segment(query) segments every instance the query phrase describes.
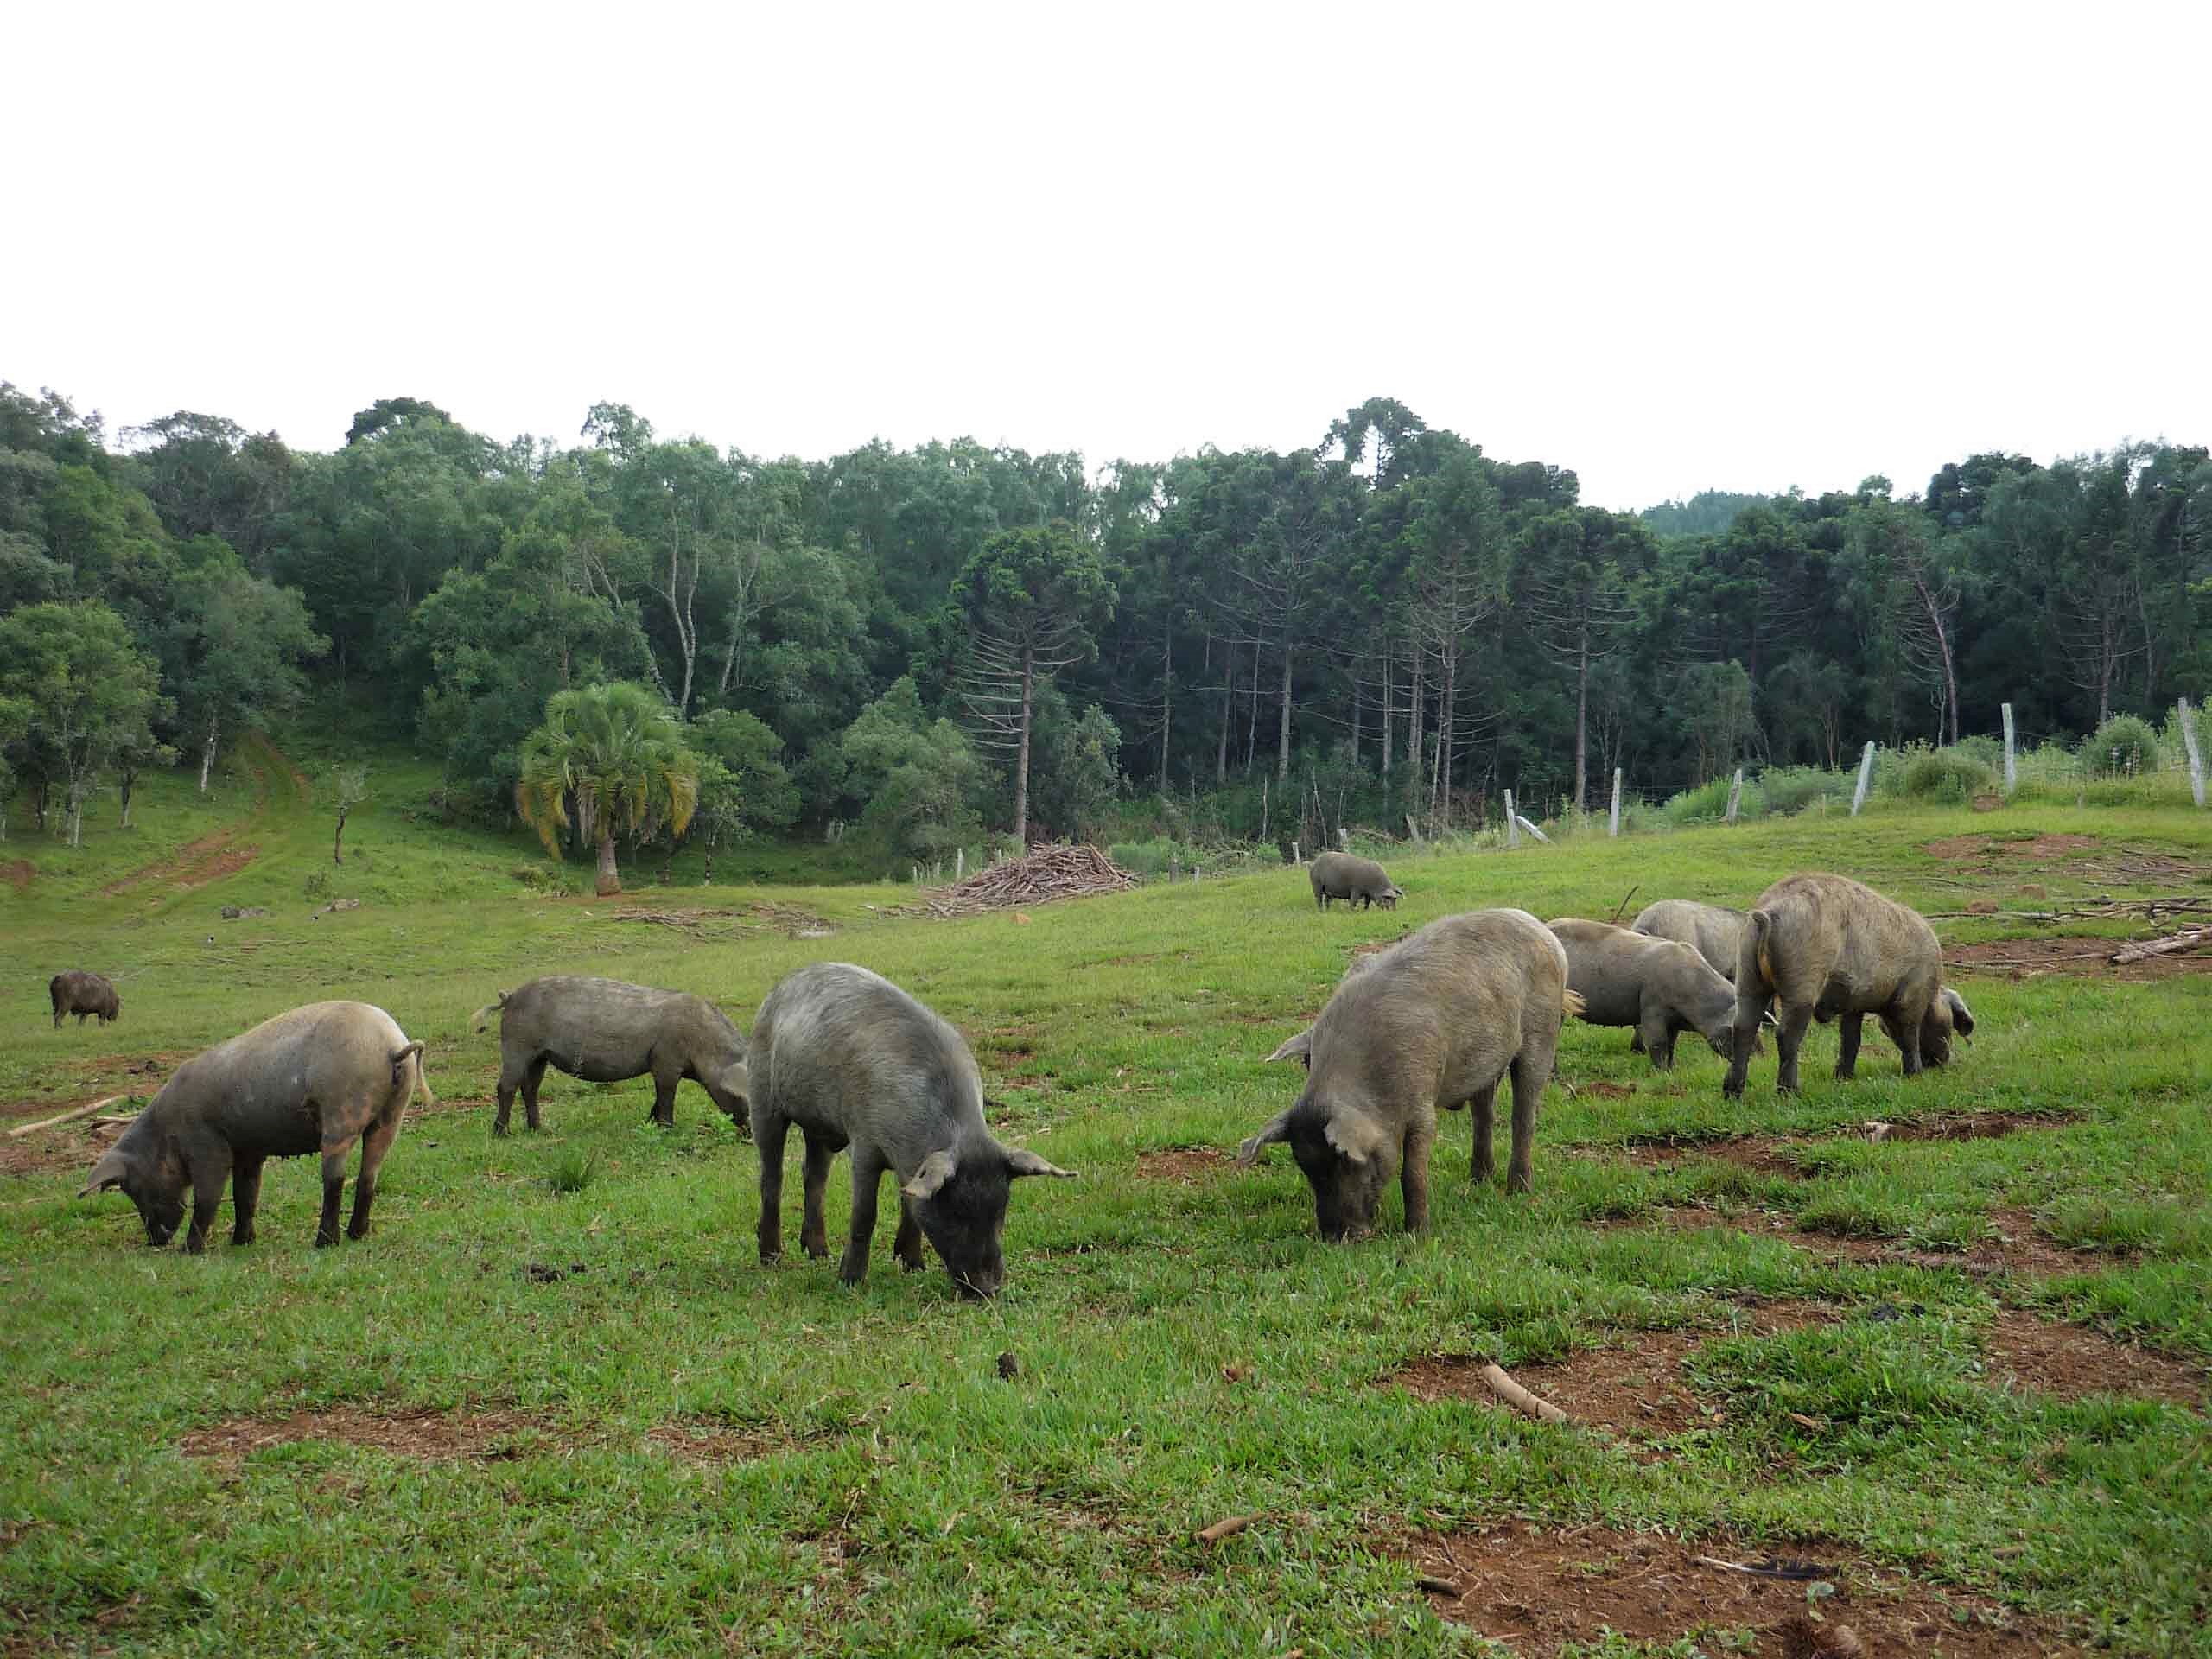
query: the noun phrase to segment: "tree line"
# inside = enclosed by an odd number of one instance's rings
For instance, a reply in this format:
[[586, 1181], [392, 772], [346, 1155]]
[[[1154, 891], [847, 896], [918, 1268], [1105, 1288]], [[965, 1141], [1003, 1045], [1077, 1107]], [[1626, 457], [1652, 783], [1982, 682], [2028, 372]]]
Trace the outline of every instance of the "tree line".
[[413, 397], [371, 404], [332, 453], [299, 451], [220, 417], [184, 411], [116, 435], [57, 394], [0, 388], [0, 791], [50, 833], [77, 834], [90, 791], [175, 763], [207, 776], [227, 747], [322, 683], [439, 758], [450, 810], [523, 817], [563, 835], [582, 807], [547, 746], [594, 687], [632, 685], [636, 744], [675, 744], [691, 798], [662, 790], [623, 833], [722, 837], [844, 821], [892, 857], [927, 856], [983, 833], [1083, 834], [1109, 809], [1255, 831], [1252, 795], [1332, 792], [1376, 814], [1465, 815], [1495, 791], [1586, 806], [1616, 766], [1648, 788], [1688, 787], [1740, 763], [1837, 765], [1859, 740], [1943, 741], [1993, 727], [2005, 701], [2031, 732], [2082, 732], [2122, 711], [2155, 715], [2212, 677], [2212, 468], [2204, 448], [2144, 443], [2049, 462], [1988, 453], [1945, 466], [1916, 494], [1873, 476], [1848, 493], [1699, 496], [1631, 515], [1586, 505], [1569, 467], [1499, 459], [1386, 398], [1349, 410], [1308, 447], [1106, 463], [956, 440], [901, 449], [879, 442], [824, 461], [760, 457], [660, 433], [626, 405], [594, 405], [573, 441], [488, 439]]

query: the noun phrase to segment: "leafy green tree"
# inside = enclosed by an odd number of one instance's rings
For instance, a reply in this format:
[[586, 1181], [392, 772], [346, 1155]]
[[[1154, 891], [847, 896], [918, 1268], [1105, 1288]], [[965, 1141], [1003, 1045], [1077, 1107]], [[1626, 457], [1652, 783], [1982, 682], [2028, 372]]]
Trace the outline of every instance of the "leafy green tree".
[[941, 856], [980, 837], [982, 827], [974, 804], [986, 785], [987, 769], [966, 733], [948, 719], [928, 720], [912, 677], [902, 677], [855, 718], [841, 743], [848, 794], [866, 803], [859, 823], [862, 837], [886, 861]]
[[0, 620], [0, 698], [29, 710], [21, 747], [33, 780], [43, 826], [47, 789], [56, 782], [63, 787], [70, 845], [82, 844], [82, 807], [101, 774], [121, 753], [153, 748], [152, 725], [163, 709], [155, 665], [137, 645], [119, 615], [96, 601], [27, 606]]
[[164, 676], [176, 695], [180, 734], [198, 753], [200, 791], [205, 793], [212, 769], [225, 743], [299, 704], [306, 691], [304, 664], [326, 654], [329, 643], [314, 630], [301, 595], [247, 574], [233, 557], [210, 563], [177, 582], [174, 617], [163, 637]]
[[517, 810], [539, 834], [549, 853], [558, 856], [561, 838], [573, 827], [579, 842], [597, 847], [597, 892], [604, 897], [621, 891], [613, 838], [620, 828], [639, 837], [661, 823], [680, 836], [690, 820], [698, 795], [697, 760], [683, 742], [682, 728], [656, 694], [632, 682], [560, 690], [548, 701], [544, 723], [524, 739], [516, 794]]
[[1060, 671], [1088, 658], [1096, 650], [1092, 629], [1117, 596], [1096, 554], [1064, 520], [1043, 527], [1007, 531], [994, 536], [967, 562], [955, 587], [955, 598], [969, 626], [969, 652], [962, 683], [962, 696], [991, 744], [1014, 751], [1014, 835], [1025, 842], [1028, 823], [1032, 738], [1038, 690]]
[[738, 799], [738, 817], [746, 833], [785, 830], [798, 818], [800, 804], [798, 792], [782, 760], [783, 744], [767, 723], [742, 710], [715, 710], [701, 715], [686, 728], [687, 745], [703, 760], [712, 760], [721, 768]]
[[1594, 508], [1579, 507], [1536, 518], [1524, 527], [1515, 584], [1523, 620], [1545, 652], [1573, 676], [1575, 701], [1573, 797], [1575, 812], [1586, 810], [1589, 704], [1592, 670], [1619, 647], [1632, 616], [1628, 574], [1649, 565], [1648, 533], [1638, 521]]
[[1032, 801], [1034, 820], [1064, 837], [1087, 838], [1120, 790], [1120, 731], [1105, 710], [1095, 704], [1086, 706], [1078, 716], [1056, 687], [1041, 693], [1037, 714], [1038, 760], [1033, 777]]
[[1725, 663], [1696, 663], [1680, 672], [1669, 708], [1694, 747], [1697, 780], [1700, 784], [1731, 769], [1741, 757], [1745, 741], [1753, 728], [1751, 683], [1742, 664], [1732, 660]]
[[256, 569], [276, 519], [289, 505], [293, 457], [276, 434], [253, 435], [225, 417], [181, 410], [143, 426], [124, 429], [124, 439], [137, 446], [130, 470], [173, 536], [183, 541], [201, 535], [218, 537]]

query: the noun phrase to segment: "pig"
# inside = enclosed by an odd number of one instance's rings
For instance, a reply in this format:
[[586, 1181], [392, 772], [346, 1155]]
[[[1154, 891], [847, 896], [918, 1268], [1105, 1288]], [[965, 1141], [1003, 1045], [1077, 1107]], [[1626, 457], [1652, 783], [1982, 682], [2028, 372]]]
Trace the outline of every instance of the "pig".
[[1724, 1059], [1731, 1054], [1736, 998], [1733, 988], [1689, 945], [1592, 920], [1560, 918], [1547, 925], [1566, 948], [1569, 964], [1568, 985], [1586, 1003], [1581, 1018], [1593, 1025], [1633, 1027], [1637, 1033], [1637, 1046], [1659, 1070], [1671, 1069], [1676, 1037], [1683, 1029], [1695, 1030]]
[[1331, 852], [1316, 856], [1310, 868], [1310, 880], [1317, 907], [1326, 911], [1332, 899], [1345, 899], [1356, 908], [1364, 905], [1392, 909], [1402, 893], [1378, 862], [1339, 852]]
[[481, 1033], [494, 1012], [500, 1015], [502, 1057], [493, 1134], [507, 1135], [515, 1091], [520, 1088], [529, 1130], [541, 1128], [538, 1090], [547, 1065], [588, 1082], [616, 1082], [651, 1073], [656, 1084], [651, 1122], [672, 1128], [675, 1094], [682, 1079], [696, 1081], [741, 1130], [748, 1122], [747, 1039], [720, 1009], [699, 996], [589, 976], [551, 976], [534, 979], [474, 1013], [472, 1029]]
[[1631, 923], [1632, 932], [1678, 942], [1694, 949], [1713, 969], [1732, 984], [1735, 976], [1740, 938], [1745, 918], [1742, 911], [1688, 899], [1662, 899], [1643, 908]]
[[233, 1182], [233, 1245], [251, 1244], [264, 1159], [321, 1154], [324, 1201], [315, 1238], [317, 1247], [335, 1245], [346, 1156], [357, 1139], [362, 1147], [348, 1237], [365, 1236], [380, 1166], [400, 1128], [403, 1113], [418, 1090], [435, 1105], [422, 1069], [423, 1042], [410, 1040], [387, 1012], [365, 1003], [327, 1001], [284, 1013], [183, 1063], [92, 1168], [80, 1198], [120, 1185], [139, 1211], [149, 1247], [167, 1245], [182, 1217], [184, 1189], [190, 1185], [194, 1207], [185, 1249], [203, 1252], [226, 1179]]
[[1446, 917], [1418, 931], [1344, 977], [1313, 1027], [1282, 1046], [1277, 1055], [1303, 1054], [1307, 1081], [1297, 1101], [1241, 1144], [1236, 1161], [1250, 1167], [1273, 1141], [1287, 1141], [1313, 1192], [1320, 1234], [1336, 1241], [1373, 1230], [1385, 1186], [1395, 1174], [1401, 1182], [1408, 1229], [1425, 1228], [1429, 1216], [1428, 1169], [1439, 1109], [1473, 1108], [1472, 1179], [1493, 1175], [1494, 1096], [1509, 1071], [1513, 1084], [1512, 1147], [1505, 1179], [1509, 1192], [1530, 1190], [1537, 1103], [1551, 1075], [1561, 1022], [1583, 1004], [1567, 987], [1568, 956], [1559, 940], [1534, 917], [1520, 910], [1496, 909]]
[[55, 976], [49, 983], [54, 1027], [60, 1029], [65, 1016], [74, 1014], [80, 1027], [87, 1015], [96, 1016], [103, 1026], [120, 1017], [120, 998], [111, 981], [98, 974], [81, 970], [67, 970]]
[[857, 1284], [866, 1273], [881, 1177], [889, 1169], [899, 1183], [900, 1217], [893, 1248], [908, 1271], [923, 1268], [922, 1238], [932, 1243], [963, 1299], [991, 1297], [1003, 1283], [1002, 1231], [1012, 1179], [1031, 1176], [1073, 1177], [1034, 1153], [1001, 1146], [984, 1127], [982, 1077], [967, 1045], [954, 1028], [906, 992], [863, 967], [827, 962], [799, 969], [774, 987], [757, 1014], [752, 1043], [756, 1139], [760, 1161], [760, 1256], [765, 1264], [780, 1257], [783, 1158], [788, 1127], [797, 1124], [804, 1141], [803, 1249], [816, 1259], [829, 1254], [823, 1199], [833, 1157], [851, 1148], [851, 1225], [838, 1276], [847, 1285]]
[[1778, 1092], [1794, 1092], [1798, 1087], [1798, 1055], [1811, 1021], [1840, 1020], [1840, 1050], [1834, 1075], [1841, 1081], [1853, 1077], [1866, 1014], [1874, 1014], [1901, 1052], [1904, 1076], [1948, 1063], [1952, 1033], [1968, 1038], [1975, 1023], [1962, 998], [1942, 983], [1942, 949], [1931, 927], [1920, 915], [1851, 879], [1834, 874], [1808, 873], [1790, 876], [1767, 889], [1749, 915], [1742, 937], [1736, 976], [1736, 1046], [1723, 1087], [1725, 1096], [1738, 1098], [1744, 1090], [1751, 1051], [1745, 1033], [1754, 1032], [1770, 997], [1780, 1000]]

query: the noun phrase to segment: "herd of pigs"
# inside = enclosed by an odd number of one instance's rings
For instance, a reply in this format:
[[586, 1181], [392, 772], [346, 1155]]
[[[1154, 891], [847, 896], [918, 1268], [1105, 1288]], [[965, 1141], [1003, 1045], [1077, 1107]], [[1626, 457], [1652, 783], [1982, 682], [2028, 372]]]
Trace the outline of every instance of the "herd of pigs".
[[[1268, 1057], [1302, 1060], [1307, 1078], [1296, 1101], [1242, 1144], [1237, 1161], [1255, 1165], [1270, 1143], [1286, 1141], [1313, 1189], [1320, 1232], [1336, 1240], [1372, 1230], [1390, 1179], [1400, 1181], [1407, 1226], [1425, 1226], [1438, 1109], [1471, 1109], [1473, 1179], [1492, 1177], [1495, 1093], [1510, 1074], [1513, 1093], [1507, 1190], [1529, 1190], [1537, 1111], [1566, 1017], [1634, 1029], [1633, 1047], [1665, 1069], [1681, 1032], [1694, 1031], [1729, 1062], [1723, 1092], [1739, 1096], [1764, 1026], [1776, 1027], [1781, 1090], [1796, 1089], [1801, 1046], [1813, 1020], [1840, 1022], [1839, 1078], [1853, 1076], [1866, 1015], [1875, 1015], [1900, 1052], [1907, 1077], [1945, 1062], [1974, 1020], [1958, 994], [1942, 983], [1939, 941], [1919, 914], [1842, 875], [1804, 873], [1775, 883], [1748, 913], [1684, 899], [1652, 904], [1627, 927], [1500, 907], [1447, 916], [1352, 963], [1316, 1021]], [[531, 1129], [540, 1128], [538, 1090], [547, 1065], [589, 1082], [654, 1078], [653, 1121], [671, 1126], [678, 1083], [696, 1082], [759, 1146], [762, 1261], [781, 1255], [783, 1152], [793, 1125], [804, 1141], [802, 1247], [814, 1258], [829, 1255], [823, 1202], [834, 1156], [849, 1151], [853, 1201], [840, 1278], [853, 1284], [865, 1274], [882, 1174], [895, 1173], [900, 1209], [893, 1249], [907, 1269], [921, 1268], [926, 1236], [963, 1297], [991, 1296], [1004, 1279], [1001, 1235], [1013, 1179], [1071, 1173], [996, 1140], [985, 1127], [982, 1077], [968, 1046], [950, 1023], [867, 968], [825, 962], [798, 969], [770, 990], [748, 1036], [703, 997], [588, 976], [541, 976], [475, 1013], [477, 1032], [499, 1016], [501, 1057], [493, 1133], [505, 1135], [518, 1091]], [[423, 1078], [423, 1049], [380, 1007], [327, 1001], [284, 1013], [183, 1063], [95, 1166], [80, 1197], [119, 1186], [138, 1209], [149, 1245], [168, 1243], [193, 1197], [187, 1249], [203, 1250], [226, 1181], [233, 1189], [233, 1244], [251, 1243], [264, 1160], [319, 1154], [324, 1189], [316, 1244], [335, 1244], [346, 1159], [361, 1147], [348, 1237], [365, 1233], [379, 1167]], [[1402, 893], [1375, 862], [1332, 853], [1310, 867], [1314, 899], [1393, 906]], [[120, 1016], [114, 987], [97, 975], [70, 971], [52, 980], [54, 1019]]]

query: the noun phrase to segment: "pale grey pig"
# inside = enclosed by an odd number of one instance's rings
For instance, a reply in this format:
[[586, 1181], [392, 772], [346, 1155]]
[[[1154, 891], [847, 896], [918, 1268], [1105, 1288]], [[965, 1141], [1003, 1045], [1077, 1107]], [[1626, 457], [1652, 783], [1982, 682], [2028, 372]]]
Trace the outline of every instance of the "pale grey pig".
[[1334, 1240], [1373, 1230], [1384, 1188], [1394, 1174], [1401, 1180], [1408, 1228], [1425, 1227], [1430, 1209], [1427, 1175], [1439, 1109], [1473, 1108], [1472, 1176], [1482, 1180], [1493, 1174], [1494, 1099], [1498, 1083], [1510, 1073], [1513, 1084], [1512, 1148], [1505, 1181], [1510, 1192], [1529, 1190], [1538, 1103], [1551, 1074], [1562, 1020], [1582, 1006], [1567, 987], [1567, 955], [1557, 938], [1530, 914], [1498, 908], [1449, 917], [1427, 925], [1345, 976], [1313, 1027], [1276, 1052], [1305, 1054], [1308, 1080], [1297, 1101], [1241, 1145], [1238, 1162], [1255, 1164], [1270, 1142], [1287, 1141], [1313, 1192], [1320, 1232]]
[[267, 1158], [321, 1154], [324, 1199], [315, 1241], [318, 1246], [335, 1245], [346, 1156], [358, 1139], [361, 1150], [348, 1237], [365, 1236], [379, 1169], [416, 1089], [430, 1095], [420, 1063], [423, 1043], [410, 1040], [385, 1010], [357, 1001], [314, 1003], [276, 1017], [183, 1063], [92, 1169], [80, 1198], [119, 1185], [138, 1208], [150, 1246], [167, 1244], [182, 1217], [184, 1189], [193, 1192], [193, 1214], [186, 1249], [202, 1251], [226, 1180], [233, 1185], [233, 1244], [251, 1244], [264, 1162]]
[[782, 1169], [787, 1128], [797, 1124], [804, 1141], [803, 1248], [814, 1257], [828, 1255], [823, 1198], [830, 1163], [837, 1151], [851, 1149], [851, 1225], [839, 1277], [852, 1285], [865, 1274], [882, 1175], [892, 1171], [899, 1183], [901, 1214], [893, 1249], [908, 1270], [923, 1267], [922, 1238], [935, 1247], [962, 1296], [995, 1294], [1003, 1281], [1002, 1232], [1012, 1180], [1024, 1176], [1071, 1176], [1032, 1152], [1005, 1147], [984, 1127], [982, 1077], [967, 1045], [953, 1027], [905, 991], [863, 967], [817, 963], [791, 974], [773, 988], [755, 1017], [752, 1043], [754, 1129], [760, 1160], [760, 1255], [765, 1262], [780, 1256]]
[[1402, 893], [1378, 862], [1340, 852], [1323, 853], [1313, 859], [1309, 872], [1312, 889], [1318, 908], [1326, 910], [1332, 899], [1344, 899], [1356, 908], [1364, 905], [1392, 909]]
[[1547, 924], [1567, 951], [1570, 988], [1584, 1000], [1581, 1019], [1592, 1025], [1634, 1027], [1638, 1046], [1660, 1070], [1672, 1068], [1676, 1036], [1684, 1030], [1694, 1030], [1724, 1058], [1732, 1054], [1735, 988], [1688, 945], [1586, 918], [1559, 918]]
[[551, 976], [534, 979], [475, 1013], [473, 1028], [481, 1033], [493, 1013], [500, 1014], [502, 1056], [493, 1134], [507, 1134], [515, 1092], [520, 1089], [529, 1129], [540, 1129], [538, 1090], [547, 1065], [588, 1082], [616, 1082], [651, 1073], [656, 1086], [651, 1121], [671, 1128], [677, 1085], [685, 1078], [696, 1082], [741, 1128], [748, 1122], [747, 1042], [743, 1033], [713, 1004], [696, 995], [590, 976]]
[[1729, 982], [1733, 982], [1745, 912], [1724, 906], [1686, 899], [1662, 899], [1643, 908], [1631, 923], [1631, 931], [1680, 943], [1694, 949], [1708, 966]]

